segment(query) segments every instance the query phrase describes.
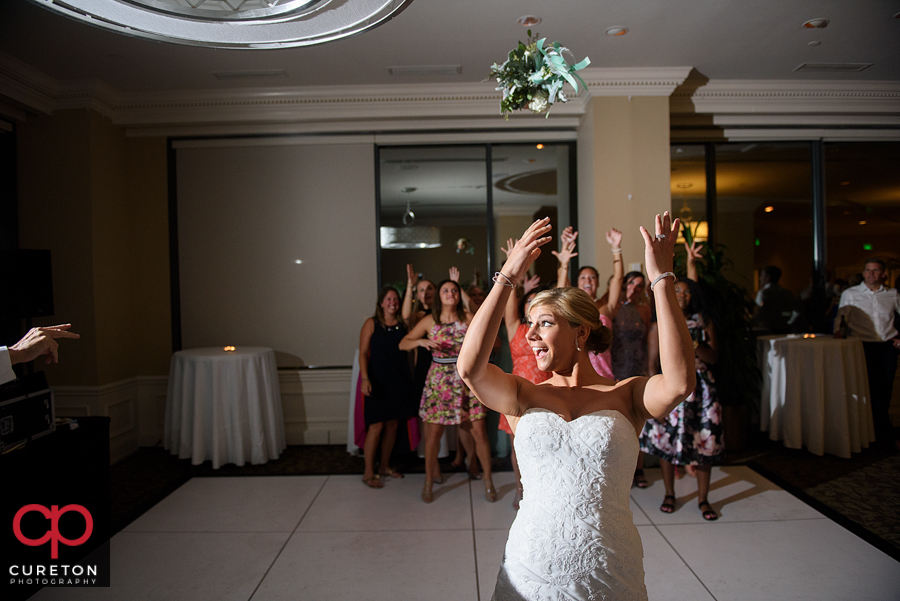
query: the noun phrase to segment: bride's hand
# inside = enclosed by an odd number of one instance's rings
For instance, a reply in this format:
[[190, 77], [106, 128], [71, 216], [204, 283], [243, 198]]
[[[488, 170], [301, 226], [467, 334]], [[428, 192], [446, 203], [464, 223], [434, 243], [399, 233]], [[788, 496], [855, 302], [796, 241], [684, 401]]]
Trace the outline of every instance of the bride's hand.
[[673, 271], [674, 257], [674, 249], [681, 221], [677, 218], [673, 223], [668, 211], [661, 216], [657, 214], [655, 220], [656, 237], [651, 237], [650, 233], [641, 225], [640, 230], [645, 242], [645, 263], [649, 280], [653, 282], [660, 274]]
[[516, 284], [520, 284], [531, 265], [541, 253], [540, 247], [551, 241], [551, 236], [543, 236], [552, 229], [549, 218], [543, 218], [536, 221], [527, 229], [508, 254], [507, 260], [500, 272]]

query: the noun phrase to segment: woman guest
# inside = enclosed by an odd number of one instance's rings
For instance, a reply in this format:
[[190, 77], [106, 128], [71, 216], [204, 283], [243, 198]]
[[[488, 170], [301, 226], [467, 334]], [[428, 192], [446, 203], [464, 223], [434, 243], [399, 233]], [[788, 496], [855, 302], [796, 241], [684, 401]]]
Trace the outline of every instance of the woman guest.
[[[419, 280], [418, 275], [411, 264], [407, 264], [407, 284], [404, 296], [401, 315], [407, 327], [407, 331], [412, 331], [419, 321], [431, 312], [434, 303], [435, 287], [431, 281], [426, 279]], [[420, 398], [425, 385], [425, 381], [432, 362], [432, 357], [430, 349], [423, 347], [418, 347], [413, 354], [414, 370], [413, 379], [416, 398]]]
[[[470, 479], [481, 479], [480, 469], [478, 465], [474, 442], [471, 433], [459, 427], [457, 433], [457, 446], [455, 458], [450, 465], [454, 471], [462, 471], [466, 458], [468, 458], [468, 471]], [[463, 295], [463, 303], [472, 314], [476, 313], [486, 297], [484, 290], [478, 284], [474, 283], [468, 287]], [[458, 283], [458, 271], [455, 267], [450, 269], [450, 279]], [[500, 348], [499, 338], [495, 343], [495, 351]]]
[[[529, 329], [525, 322], [528, 306], [536, 295], [540, 277], [534, 276], [523, 281], [524, 296], [518, 302], [515, 294], [509, 294], [504, 315], [504, 322], [508, 338], [513, 365], [512, 373], [533, 383], [538, 384], [550, 378], [552, 374], [539, 369], [533, 352], [529, 343], [526, 339], [526, 334]], [[516, 483], [516, 493], [512, 505], [517, 511], [524, 494], [515, 448], [515, 437], [513, 428], [505, 415], [501, 414], [498, 428], [510, 435], [511, 452], [510, 456]], [[509, 238], [507, 247], [502, 249], [507, 257], [514, 247], [516, 241]]]
[[[601, 323], [611, 330], [614, 316], [619, 307], [619, 300], [622, 289], [624, 271], [621, 246], [622, 233], [612, 227], [605, 236], [612, 250], [614, 272], [610, 279], [608, 293], [600, 300], [595, 300], [598, 290], [599, 274], [594, 267], [586, 266], [579, 270], [577, 281], [578, 288], [583, 290], [596, 302], [600, 315]], [[569, 226], [562, 234], [563, 243], [561, 252], [553, 252], [559, 262], [557, 287], [568, 286], [568, 277], [569, 261], [579, 253], [574, 252], [577, 234]], [[591, 362], [598, 374], [607, 378], [616, 379], [612, 369], [611, 351], [607, 350], [601, 353], [590, 353]]]
[[[400, 305], [399, 293], [393, 288], [385, 286], [379, 294], [374, 317], [368, 318], [360, 331], [359, 357], [362, 394], [364, 395], [364, 413], [367, 430], [364, 447], [365, 469], [362, 482], [373, 488], [382, 488], [381, 475], [400, 479], [404, 476], [390, 467], [390, 458], [396, 437], [399, 420], [415, 415], [415, 399], [412, 380], [406, 353], [399, 349], [399, 343], [408, 331], [399, 317]], [[381, 441], [379, 473], [375, 473], [375, 457]]]
[[421, 399], [419, 414], [425, 425], [425, 452], [426, 474], [425, 484], [421, 495], [424, 502], [429, 503], [434, 499], [432, 489], [434, 481], [443, 482], [438, 461], [440, 441], [445, 425], [459, 425], [462, 429], [471, 431], [475, 441], [475, 451], [482, 466], [486, 497], [488, 501], [495, 502], [498, 496], [492, 482], [490, 449], [485, 426], [486, 410], [470, 392], [459, 376], [455, 365], [460, 348], [473, 315], [464, 309], [459, 285], [451, 280], [445, 280], [438, 288], [439, 301], [435, 302], [431, 314], [424, 317], [400, 342], [400, 350], [412, 350], [418, 348], [430, 349], [434, 361], [428, 373]]
[[550, 379], [537, 385], [487, 363], [508, 298], [549, 239], [549, 219], [537, 220], [516, 243], [478, 315], [472, 321], [456, 366], [465, 381], [483, 403], [519, 421], [514, 424], [516, 450], [526, 493], [512, 527], [493, 598], [497, 601], [533, 599], [645, 599], [641, 541], [629, 507], [630, 487], [638, 449], [637, 436], [647, 419], [664, 417], [695, 389], [692, 342], [674, 295], [672, 264], [678, 220], [673, 231], [668, 214], [656, 218], [656, 239], [641, 227], [645, 245], [645, 263], [656, 291], [663, 374], [652, 377], [637, 377], [615, 383], [598, 375], [589, 361], [588, 350], [605, 350], [611, 334], [600, 322], [596, 303], [583, 291], [565, 287], [537, 294], [529, 309], [527, 338], [540, 370], [554, 373]]
[[682, 277], [675, 284], [675, 296], [693, 340], [697, 386], [690, 396], [664, 419], [647, 421], [640, 439], [642, 451], [659, 457], [665, 486], [665, 495], [660, 511], [672, 513], [676, 507], [674, 484], [676, 465], [692, 466], [698, 485], [698, 505], [704, 519], [716, 520], [718, 515], [708, 502], [711, 466], [724, 455], [722, 413], [716, 394], [713, 376], [708, 367], [717, 361], [717, 344], [715, 331], [698, 284]]

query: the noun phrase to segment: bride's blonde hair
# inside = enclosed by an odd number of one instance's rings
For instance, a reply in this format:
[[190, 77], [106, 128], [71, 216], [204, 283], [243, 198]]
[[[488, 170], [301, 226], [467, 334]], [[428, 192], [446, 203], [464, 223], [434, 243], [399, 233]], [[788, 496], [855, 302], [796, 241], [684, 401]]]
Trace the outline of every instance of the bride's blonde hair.
[[604, 352], [610, 347], [612, 340], [612, 331], [601, 323], [599, 312], [594, 300], [584, 291], [573, 287], [564, 287], [544, 291], [537, 294], [530, 304], [529, 312], [538, 306], [546, 306], [557, 316], [567, 321], [572, 328], [586, 324], [591, 330], [585, 345], [586, 350], [598, 353]]

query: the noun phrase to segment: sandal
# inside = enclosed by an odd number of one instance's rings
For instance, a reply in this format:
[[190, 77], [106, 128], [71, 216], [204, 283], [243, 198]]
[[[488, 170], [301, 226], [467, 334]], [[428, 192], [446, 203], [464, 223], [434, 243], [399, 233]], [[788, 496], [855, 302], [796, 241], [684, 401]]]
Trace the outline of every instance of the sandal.
[[485, 497], [487, 501], [492, 503], [497, 501], [498, 497], [496, 490], [492, 484], [489, 486], [485, 486]]
[[382, 476], [389, 477], [397, 479], [401, 479], [406, 477], [401, 473], [392, 468], [388, 468], [390, 469], [379, 475]]
[[516, 490], [516, 492], [512, 504], [513, 508], [517, 511], [519, 510], [520, 504], [523, 498], [524, 492], [523, 488], [520, 485]]
[[[710, 521], [714, 521], [718, 519], [718, 514], [712, 507], [708, 501], [704, 500], [704, 501], [698, 503], [698, 508], [702, 513], [704, 520]], [[705, 505], [708, 509], [702, 509]]]
[[633, 483], [637, 488], [645, 489], [649, 487], [649, 484], [644, 474], [643, 469], [638, 469], [634, 471]]
[[[670, 514], [674, 512], [676, 507], [676, 497], [673, 495], [666, 495], [663, 502], [660, 507], [661, 512]], [[671, 498], [672, 502], [667, 501]]]
[[367, 480], [364, 476], [362, 479], [363, 483], [367, 485], [368, 487], [378, 489], [383, 488], [383, 484], [381, 481], [380, 476], [376, 474]]
[[433, 502], [433, 498], [432, 483], [426, 483], [423, 488], [421, 495], [422, 502], [429, 503]]

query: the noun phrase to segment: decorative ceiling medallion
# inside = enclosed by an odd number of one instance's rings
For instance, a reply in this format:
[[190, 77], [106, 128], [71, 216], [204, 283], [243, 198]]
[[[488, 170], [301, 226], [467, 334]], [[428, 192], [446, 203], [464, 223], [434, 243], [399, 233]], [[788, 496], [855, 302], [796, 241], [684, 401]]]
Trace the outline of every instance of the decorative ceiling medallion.
[[280, 48], [320, 44], [365, 32], [387, 22], [411, 4], [413, 0], [30, 0], [35, 4], [85, 23], [131, 36], [188, 45], [221, 48], [253, 49]]

